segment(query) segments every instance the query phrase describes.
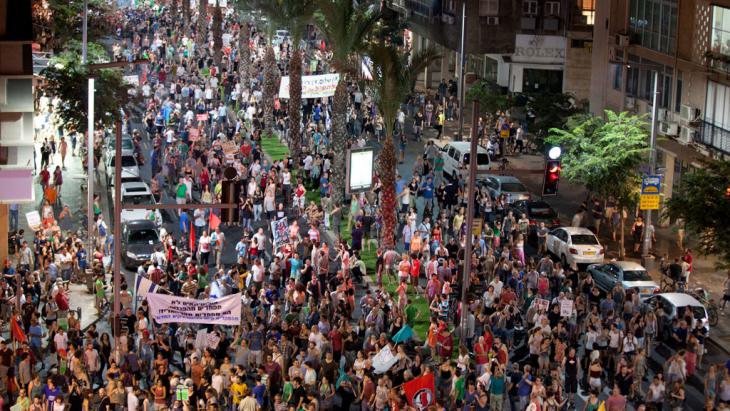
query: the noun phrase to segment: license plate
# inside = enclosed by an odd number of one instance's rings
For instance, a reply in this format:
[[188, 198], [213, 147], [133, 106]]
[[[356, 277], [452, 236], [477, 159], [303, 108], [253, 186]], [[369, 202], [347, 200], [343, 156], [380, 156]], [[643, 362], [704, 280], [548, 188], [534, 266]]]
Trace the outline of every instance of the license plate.
[[641, 289], [640, 292], [642, 294], [649, 294], [650, 292], [650, 290], [648, 289]]
[[589, 255], [591, 256], [597, 254], [593, 251], [587, 251], [582, 254], [584, 255]]

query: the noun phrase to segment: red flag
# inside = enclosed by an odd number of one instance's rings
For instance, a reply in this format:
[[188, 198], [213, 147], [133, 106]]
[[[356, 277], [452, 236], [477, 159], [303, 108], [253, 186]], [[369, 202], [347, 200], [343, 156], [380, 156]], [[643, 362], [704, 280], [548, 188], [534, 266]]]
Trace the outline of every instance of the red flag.
[[191, 224], [190, 230], [189, 247], [191, 252], [193, 252], [195, 248], [195, 231], [194, 224]]
[[435, 391], [434, 374], [427, 374], [417, 378], [413, 379], [403, 384], [403, 388], [408, 402], [411, 406], [415, 407], [419, 410], [423, 410], [435, 402]]
[[209, 227], [211, 231], [212, 231], [219, 227], [221, 220], [215, 213], [211, 212], [210, 215]]
[[26, 341], [26, 337], [15, 316], [14, 315], [11, 319], [11, 333], [13, 338], [17, 341], [21, 343], [25, 343]]

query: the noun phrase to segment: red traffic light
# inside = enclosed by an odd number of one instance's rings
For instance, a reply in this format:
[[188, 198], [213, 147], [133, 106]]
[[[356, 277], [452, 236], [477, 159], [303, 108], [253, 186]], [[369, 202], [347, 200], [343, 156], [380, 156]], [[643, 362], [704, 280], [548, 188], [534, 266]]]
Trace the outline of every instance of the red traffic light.
[[549, 159], [546, 161], [545, 168], [544, 181], [542, 195], [556, 195], [558, 191], [558, 186], [560, 177], [561, 165], [560, 160], [554, 159]]

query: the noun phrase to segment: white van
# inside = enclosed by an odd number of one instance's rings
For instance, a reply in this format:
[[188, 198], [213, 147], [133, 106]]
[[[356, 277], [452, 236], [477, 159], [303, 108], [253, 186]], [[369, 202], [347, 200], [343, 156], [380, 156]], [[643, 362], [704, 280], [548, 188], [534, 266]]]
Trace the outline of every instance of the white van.
[[[466, 177], [468, 173], [469, 157], [469, 153], [471, 146], [471, 142], [451, 142], [442, 147], [441, 155], [444, 161], [444, 168], [443, 173], [444, 177], [451, 179], [455, 177], [457, 172], [461, 171], [463, 177]], [[490, 159], [486, 148], [477, 145], [477, 172], [487, 172], [490, 168]]]

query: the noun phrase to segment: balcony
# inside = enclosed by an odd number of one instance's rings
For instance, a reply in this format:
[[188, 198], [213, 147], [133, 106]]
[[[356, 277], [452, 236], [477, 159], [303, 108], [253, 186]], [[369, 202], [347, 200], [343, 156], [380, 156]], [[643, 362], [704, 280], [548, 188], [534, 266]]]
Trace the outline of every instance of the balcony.
[[727, 155], [730, 155], [730, 131], [704, 121], [701, 124], [700, 131], [697, 135], [700, 137], [698, 142], [707, 146], [712, 149], [717, 150]]
[[730, 73], [730, 55], [724, 54], [718, 51], [709, 50], [705, 52], [704, 56], [707, 60], [708, 67], [720, 72], [725, 73]]

